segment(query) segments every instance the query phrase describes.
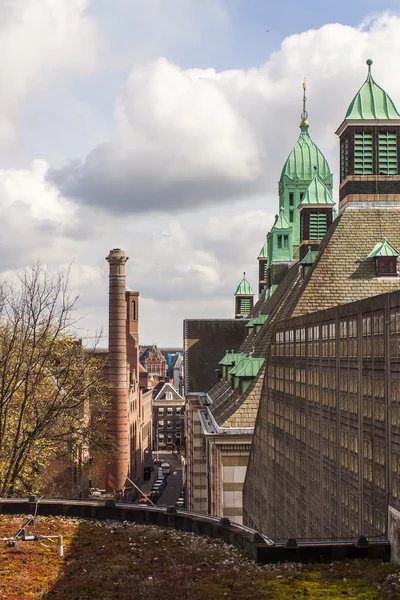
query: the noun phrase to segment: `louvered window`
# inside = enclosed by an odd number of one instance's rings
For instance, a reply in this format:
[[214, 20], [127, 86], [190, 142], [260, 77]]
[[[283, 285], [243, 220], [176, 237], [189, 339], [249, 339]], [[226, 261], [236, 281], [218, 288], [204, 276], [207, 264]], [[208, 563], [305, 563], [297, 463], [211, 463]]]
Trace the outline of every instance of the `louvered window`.
[[246, 315], [250, 313], [251, 307], [251, 300], [248, 298], [244, 298], [240, 299], [240, 314]]
[[348, 175], [349, 160], [348, 151], [348, 138], [346, 137], [341, 143], [341, 180], [344, 180]]
[[398, 172], [397, 145], [397, 133], [387, 133], [379, 133], [379, 173], [385, 175], [396, 175]]
[[354, 144], [354, 174], [365, 175], [373, 174], [373, 156], [372, 137], [372, 133], [368, 132], [355, 133]]
[[265, 282], [267, 278], [267, 270], [268, 266], [267, 261], [265, 261], [264, 266], [264, 278]]
[[326, 213], [311, 213], [310, 216], [310, 240], [322, 240], [325, 235], [327, 231], [327, 217]]

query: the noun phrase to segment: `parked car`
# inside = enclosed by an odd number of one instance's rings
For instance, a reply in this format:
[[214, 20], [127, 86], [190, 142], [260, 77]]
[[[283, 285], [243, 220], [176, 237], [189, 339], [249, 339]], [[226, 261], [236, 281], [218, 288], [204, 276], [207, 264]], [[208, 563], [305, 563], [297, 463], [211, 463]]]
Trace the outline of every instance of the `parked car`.
[[152, 487], [152, 491], [155, 491], [161, 494], [163, 487], [163, 483], [154, 483]]
[[176, 503], [176, 507], [179, 508], [184, 508], [185, 502], [184, 498], [182, 497], [178, 498], [178, 499]]
[[171, 467], [169, 463], [167, 462], [163, 462], [161, 465], [163, 475], [169, 475], [171, 471]]
[[166, 482], [164, 478], [160, 478], [158, 479], [154, 482], [153, 486], [153, 488], [155, 484], [159, 484], [161, 485], [161, 489], [163, 489], [166, 485], [167, 482]]

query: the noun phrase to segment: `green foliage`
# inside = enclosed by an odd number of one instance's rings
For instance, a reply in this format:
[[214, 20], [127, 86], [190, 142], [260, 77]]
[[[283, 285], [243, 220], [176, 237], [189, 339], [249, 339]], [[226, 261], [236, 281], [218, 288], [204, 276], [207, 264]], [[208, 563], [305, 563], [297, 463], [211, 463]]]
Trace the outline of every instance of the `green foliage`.
[[105, 435], [105, 417], [110, 393], [103, 373], [104, 365], [90, 352], [86, 351], [72, 334], [74, 323], [74, 310], [77, 300], [68, 295], [68, 277], [61, 273], [52, 278], [39, 264], [21, 274], [16, 285], [3, 282], [0, 288], [0, 496], [25, 495], [29, 493], [38, 493], [47, 487], [57, 494], [57, 477], [60, 482], [67, 465], [80, 470], [88, 460], [91, 451], [112, 449]]

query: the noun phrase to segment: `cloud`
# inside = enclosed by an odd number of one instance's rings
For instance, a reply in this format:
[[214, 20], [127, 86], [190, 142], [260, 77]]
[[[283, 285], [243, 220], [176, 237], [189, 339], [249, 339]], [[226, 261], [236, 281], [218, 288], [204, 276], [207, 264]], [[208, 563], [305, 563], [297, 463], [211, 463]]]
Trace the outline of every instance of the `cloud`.
[[0, 149], [8, 148], [16, 144], [18, 137], [18, 122], [21, 109], [26, 102], [29, 94], [50, 83], [56, 85], [61, 74], [71, 73], [84, 75], [96, 67], [98, 54], [102, 44], [102, 37], [94, 19], [86, 13], [90, 0], [14, 0], [0, 3], [0, 54], [2, 58], [0, 65], [1, 92], [0, 97]]
[[196, 209], [200, 206], [252, 197], [256, 194], [276, 192], [280, 170], [288, 153], [295, 142], [301, 109], [301, 85], [304, 73], [308, 76], [309, 92], [310, 133], [332, 160], [331, 168], [337, 167], [335, 130], [340, 123], [352, 96], [363, 81], [366, 72], [362, 64], [369, 55], [377, 57], [376, 73], [379, 83], [389, 89], [391, 93], [400, 92], [400, 83], [393, 81], [392, 74], [400, 47], [400, 17], [386, 13], [357, 29], [335, 23], [286, 38], [280, 47], [261, 68], [217, 72], [213, 69], [183, 69], [163, 58], [144, 64], [135, 65], [116, 102], [114, 134], [110, 140], [94, 149], [83, 161], [77, 161], [51, 173], [51, 180], [59, 186], [63, 194], [75, 198], [81, 203], [115, 213], [132, 214], [160, 211], [168, 213]]

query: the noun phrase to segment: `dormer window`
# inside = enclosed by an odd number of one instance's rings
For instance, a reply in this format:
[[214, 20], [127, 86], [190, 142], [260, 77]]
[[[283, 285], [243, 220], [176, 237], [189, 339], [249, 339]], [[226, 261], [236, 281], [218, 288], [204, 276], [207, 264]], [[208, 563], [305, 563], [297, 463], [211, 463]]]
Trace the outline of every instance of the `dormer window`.
[[381, 257], [377, 259], [377, 272], [378, 276], [398, 276], [397, 269], [397, 257]]
[[386, 237], [380, 242], [378, 242], [367, 258], [375, 259], [376, 271], [378, 277], [398, 277], [398, 272], [397, 261], [399, 254], [388, 241]]

